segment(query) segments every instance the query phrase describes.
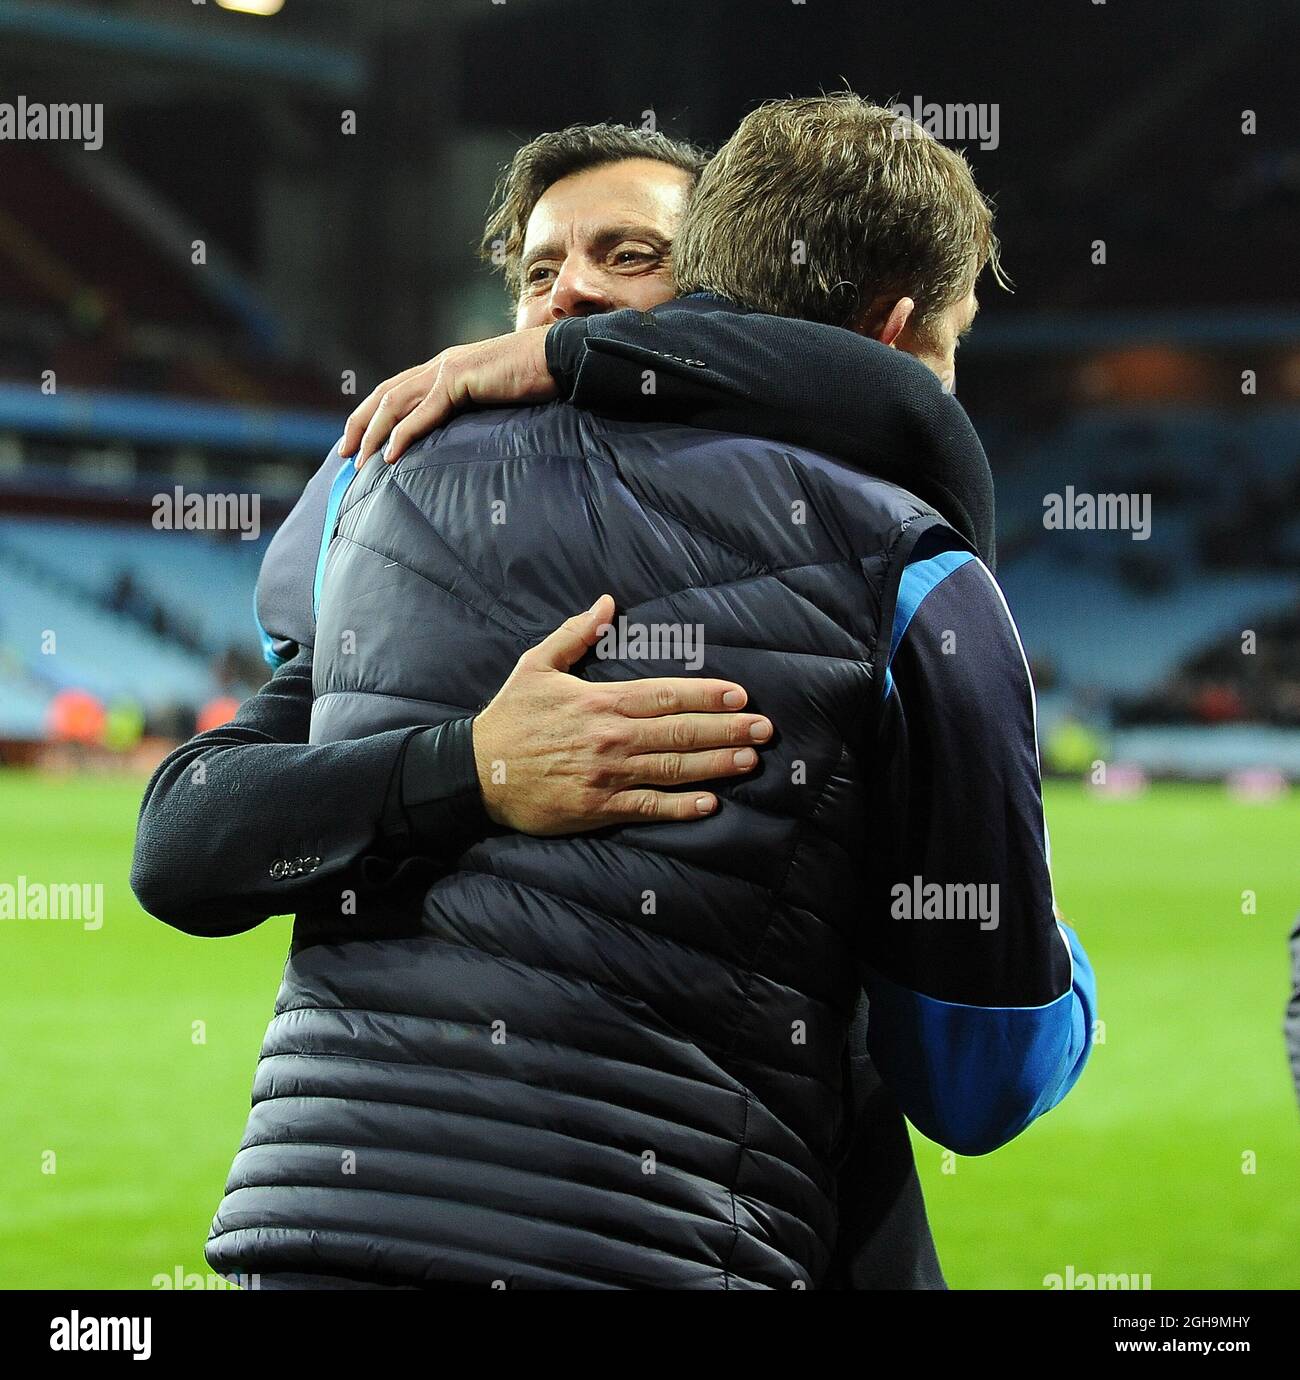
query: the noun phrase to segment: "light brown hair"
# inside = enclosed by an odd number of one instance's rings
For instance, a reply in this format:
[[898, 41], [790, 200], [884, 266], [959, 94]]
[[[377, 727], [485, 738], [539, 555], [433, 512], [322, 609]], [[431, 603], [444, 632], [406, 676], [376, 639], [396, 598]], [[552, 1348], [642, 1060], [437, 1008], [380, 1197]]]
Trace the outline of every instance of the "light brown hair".
[[511, 297], [517, 300], [521, 289], [520, 262], [528, 221], [539, 199], [552, 184], [572, 174], [633, 158], [654, 159], [689, 173], [693, 185], [707, 161], [707, 155], [695, 146], [659, 133], [617, 124], [602, 123], [590, 125], [577, 125], [538, 136], [520, 148], [502, 172], [494, 194], [480, 248], [480, 256], [503, 271]]
[[923, 336], [936, 316], [963, 296], [987, 263], [1004, 286], [990, 209], [961, 153], [944, 146], [911, 121], [848, 91], [821, 96], [772, 101], [749, 113], [701, 174], [673, 249], [679, 292], [712, 291], [759, 311], [840, 326], [850, 325], [882, 294], [915, 299], [914, 326]]

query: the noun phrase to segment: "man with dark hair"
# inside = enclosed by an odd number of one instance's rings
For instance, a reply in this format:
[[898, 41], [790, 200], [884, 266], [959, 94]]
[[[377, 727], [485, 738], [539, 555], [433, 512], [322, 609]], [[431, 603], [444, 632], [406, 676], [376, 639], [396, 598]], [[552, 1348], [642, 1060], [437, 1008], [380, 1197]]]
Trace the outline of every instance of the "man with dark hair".
[[[569, 199], [584, 214], [597, 207], [612, 225], [616, 207], [626, 202], [633, 213], [631, 228], [644, 232], [647, 221], [676, 229], [687, 196], [707, 163], [707, 156], [698, 148], [658, 132], [634, 130], [618, 124], [578, 125], [537, 137], [522, 146], [500, 176], [479, 249], [484, 260], [502, 269], [511, 299], [517, 303], [538, 300], [540, 283], [528, 281], [528, 269], [539, 256], [538, 245], [546, 236], [534, 222], [536, 206], [557, 183], [599, 170], [614, 169], [632, 183], [619, 198], [605, 194]], [[652, 306], [665, 299], [648, 294], [639, 302], [636, 288], [623, 286], [617, 291], [624, 307]], [[659, 235], [657, 262], [646, 266], [652, 274], [660, 274], [667, 266], [673, 235]], [[647, 218], [638, 217], [635, 212], [664, 198], [670, 202], [670, 216], [661, 216], [656, 206]], [[643, 273], [635, 269], [629, 280], [634, 283]], [[628, 275], [620, 275], [620, 282], [629, 282]]]

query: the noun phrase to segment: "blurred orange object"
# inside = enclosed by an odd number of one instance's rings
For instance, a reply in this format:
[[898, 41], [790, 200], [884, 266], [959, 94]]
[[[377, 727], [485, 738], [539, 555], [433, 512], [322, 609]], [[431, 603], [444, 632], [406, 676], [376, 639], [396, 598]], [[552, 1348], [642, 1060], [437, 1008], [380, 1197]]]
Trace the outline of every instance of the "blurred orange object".
[[240, 701], [233, 697], [223, 696], [212, 699], [202, 707], [197, 718], [197, 731], [202, 732], [219, 727], [233, 719], [239, 708]]
[[1203, 723], [1222, 723], [1237, 720], [1243, 716], [1244, 708], [1240, 696], [1232, 685], [1208, 684], [1198, 690], [1194, 699], [1194, 708], [1197, 716]]
[[103, 737], [106, 719], [106, 709], [102, 702], [89, 692], [76, 689], [67, 689], [57, 693], [50, 703], [47, 713], [50, 736], [54, 741], [97, 745]]

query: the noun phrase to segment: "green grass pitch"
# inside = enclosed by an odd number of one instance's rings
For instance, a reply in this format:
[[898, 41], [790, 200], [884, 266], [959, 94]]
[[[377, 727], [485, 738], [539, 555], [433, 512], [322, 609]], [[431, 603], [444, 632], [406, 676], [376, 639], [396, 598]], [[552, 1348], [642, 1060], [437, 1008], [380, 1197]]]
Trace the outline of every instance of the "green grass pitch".
[[[1056, 886], [1061, 909], [1079, 931], [1097, 969], [1104, 1037], [1073, 1094], [1011, 1145], [987, 1157], [952, 1159], [918, 1134], [915, 1145], [940, 1256], [952, 1286], [1040, 1289], [1050, 1273], [1150, 1275], [1152, 1288], [1293, 1288], [1300, 1284], [1300, 1119], [1279, 1029], [1288, 991], [1287, 934], [1300, 901], [1300, 797], [1249, 806], [1212, 787], [1165, 787], [1128, 801], [1099, 801], [1077, 788], [1054, 786], [1047, 793]], [[103, 882], [107, 913], [101, 930], [86, 931], [74, 921], [0, 921], [0, 1047], [4, 1052], [0, 1170], [0, 1282], [6, 1287], [150, 1288], [158, 1274], [208, 1273], [201, 1248], [244, 1124], [255, 1058], [279, 983], [290, 923], [280, 918], [232, 940], [198, 940], [174, 932], [137, 909], [126, 880], [141, 782], [106, 778], [56, 779], [0, 772], [1, 881]], [[1255, 914], [1242, 914], [1245, 892], [1255, 896]]]

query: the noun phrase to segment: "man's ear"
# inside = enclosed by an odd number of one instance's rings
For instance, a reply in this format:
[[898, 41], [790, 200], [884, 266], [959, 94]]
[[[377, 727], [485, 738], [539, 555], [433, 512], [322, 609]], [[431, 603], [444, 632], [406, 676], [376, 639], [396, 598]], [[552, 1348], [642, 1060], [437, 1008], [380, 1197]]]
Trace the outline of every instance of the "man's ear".
[[895, 347], [915, 309], [914, 300], [909, 297], [894, 299], [883, 297], [874, 300], [849, 327], [858, 333], [877, 340], [888, 346]]
[[891, 347], [896, 345], [915, 309], [914, 300], [909, 297], [902, 297], [893, 304], [889, 311], [882, 328], [876, 337], [880, 342]]

